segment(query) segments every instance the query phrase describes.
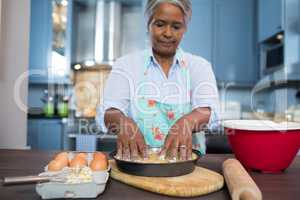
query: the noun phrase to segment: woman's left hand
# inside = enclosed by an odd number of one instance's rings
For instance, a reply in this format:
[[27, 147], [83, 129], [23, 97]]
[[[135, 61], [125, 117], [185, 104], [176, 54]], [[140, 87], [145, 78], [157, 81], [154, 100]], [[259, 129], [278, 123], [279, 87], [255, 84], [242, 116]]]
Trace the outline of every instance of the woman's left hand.
[[179, 153], [179, 159], [182, 160], [187, 160], [191, 159], [192, 155], [192, 132], [193, 128], [192, 124], [187, 118], [183, 117], [182, 117], [171, 127], [165, 141], [163, 148], [160, 153], [160, 155], [166, 156], [171, 159], [177, 158]]

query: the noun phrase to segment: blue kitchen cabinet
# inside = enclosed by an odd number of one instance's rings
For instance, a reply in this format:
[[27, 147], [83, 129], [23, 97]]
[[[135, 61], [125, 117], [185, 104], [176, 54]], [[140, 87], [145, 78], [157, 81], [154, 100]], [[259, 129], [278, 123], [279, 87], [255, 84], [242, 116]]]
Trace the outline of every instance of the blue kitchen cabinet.
[[30, 71], [29, 82], [40, 83], [47, 83], [48, 71], [48, 67], [50, 63], [52, 44], [52, 1], [48, 0], [31, 0], [31, 5], [30, 28], [30, 40], [29, 63], [29, 69]]
[[210, 62], [212, 62], [212, 43], [213, 39], [212, 28], [212, 16], [212, 0], [193, 0], [192, 5], [193, 13], [191, 21], [189, 24], [188, 29], [184, 37], [181, 45], [183, 49], [194, 54], [202, 57], [206, 59]]
[[28, 135], [27, 142], [29, 146], [33, 149], [44, 150], [61, 150], [63, 145], [62, 143], [63, 133], [63, 124], [60, 119], [29, 119], [28, 122]]
[[259, 42], [263, 41], [281, 31], [284, 30], [284, 13], [283, 8], [284, 0], [259, 0], [258, 3], [258, 22]]
[[254, 18], [255, 14], [255, 5], [253, 0], [214, 0], [214, 15], [213, 26], [214, 31], [213, 48], [213, 65], [217, 81], [220, 83], [232, 83], [236, 85], [252, 85], [258, 80], [258, 67], [255, 60], [255, 22]]
[[31, 147], [31, 149], [38, 149], [38, 125], [37, 120], [29, 119], [27, 125], [27, 145]]
[[38, 139], [39, 149], [44, 150], [60, 150], [62, 146], [62, 135], [63, 131], [62, 130], [62, 126], [61, 119], [53, 119], [49, 120], [42, 120], [39, 122], [39, 126], [38, 128], [39, 132]]
[[211, 62], [218, 82], [221, 83], [233, 83], [236, 85], [252, 85], [258, 80], [258, 67], [255, 56], [255, 22], [255, 0], [249, 0], [192, 0], [192, 6], [193, 12], [192, 19], [189, 25], [188, 30], [183, 39], [181, 46], [187, 51], [203, 57]]

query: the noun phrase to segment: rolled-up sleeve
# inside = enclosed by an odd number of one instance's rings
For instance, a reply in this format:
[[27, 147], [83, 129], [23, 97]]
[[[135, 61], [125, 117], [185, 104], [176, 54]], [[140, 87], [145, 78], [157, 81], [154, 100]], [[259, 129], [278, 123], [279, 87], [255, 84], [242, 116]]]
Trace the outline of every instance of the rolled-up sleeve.
[[191, 70], [191, 88], [192, 110], [201, 107], [209, 107], [211, 111], [210, 118], [208, 124], [208, 128], [211, 129], [217, 128], [219, 124], [219, 98], [218, 91], [214, 74], [212, 68], [211, 64], [203, 60], [198, 59], [193, 63]]
[[119, 110], [125, 115], [127, 116], [128, 114], [130, 95], [130, 89], [128, 75], [122, 67], [122, 63], [119, 61], [117, 61], [112, 68], [112, 70], [105, 84], [103, 96], [103, 104], [98, 105], [97, 112], [96, 121], [100, 128], [102, 132], [107, 132], [107, 127], [105, 126], [104, 119], [105, 112], [110, 108], [115, 108]]

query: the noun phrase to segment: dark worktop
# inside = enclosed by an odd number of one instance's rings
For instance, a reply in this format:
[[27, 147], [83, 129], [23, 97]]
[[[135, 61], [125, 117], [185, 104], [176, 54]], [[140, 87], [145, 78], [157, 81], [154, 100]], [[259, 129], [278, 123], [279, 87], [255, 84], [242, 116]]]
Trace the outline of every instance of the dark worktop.
[[[300, 195], [300, 155], [293, 162], [291, 166], [282, 174], [262, 174], [258, 172], [250, 172], [250, 174], [261, 190], [263, 194], [263, 198], [266, 200], [298, 199]], [[30, 151], [28, 150], [0, 150], [0, 177], [9, 176], [17, 176], [37, 174], [41, 172], [45, 166], [53, 156], [55, 152]], [[105, 192], [98, 197], [98, 199], [113, 200], [120, 199], [124, 200], [141, 199], [145, 200], [156, 199], [176, 199], [176, 198], [164, 196], [137, 189], [114, 180], [110, 179], [107, 185]], [[18, 200], [23, 199], [29, 200], [32, 199], [41, 199], [35, 191], [35, 185], [17, 185], [15, 186], [0, 186], [0, 199]], [[228, 158], [234, 156], [231, 154], [209, 154], [198, 160], [198, 165], [214, 170], [221, 173], [222, 162]], [[210, 200], [209, 199], [219, 200], [230, 199], [230, 198], [226, 185], [222, 190], [201, 197], [193, 198], [188, 199]]]
[[49, 120], [50, 119], [62, 119], [64, 118], [58, 115], [54, 115], [50, 117], [49, 117], [44, 114], [27, 114], [27, 118], [30, 119], [45, 119]]

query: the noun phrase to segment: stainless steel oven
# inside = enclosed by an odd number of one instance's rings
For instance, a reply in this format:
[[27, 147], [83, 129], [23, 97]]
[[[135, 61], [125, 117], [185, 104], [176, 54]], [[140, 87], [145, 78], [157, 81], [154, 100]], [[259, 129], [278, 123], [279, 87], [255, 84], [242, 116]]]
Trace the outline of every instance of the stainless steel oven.
[[273, 72], [283, 67], [284, 63], [284, 49], [283, 34], [279, 34], [261, 44], [261, 49], [260, 54], [261, 52], [260, 60], [262, 76]]

